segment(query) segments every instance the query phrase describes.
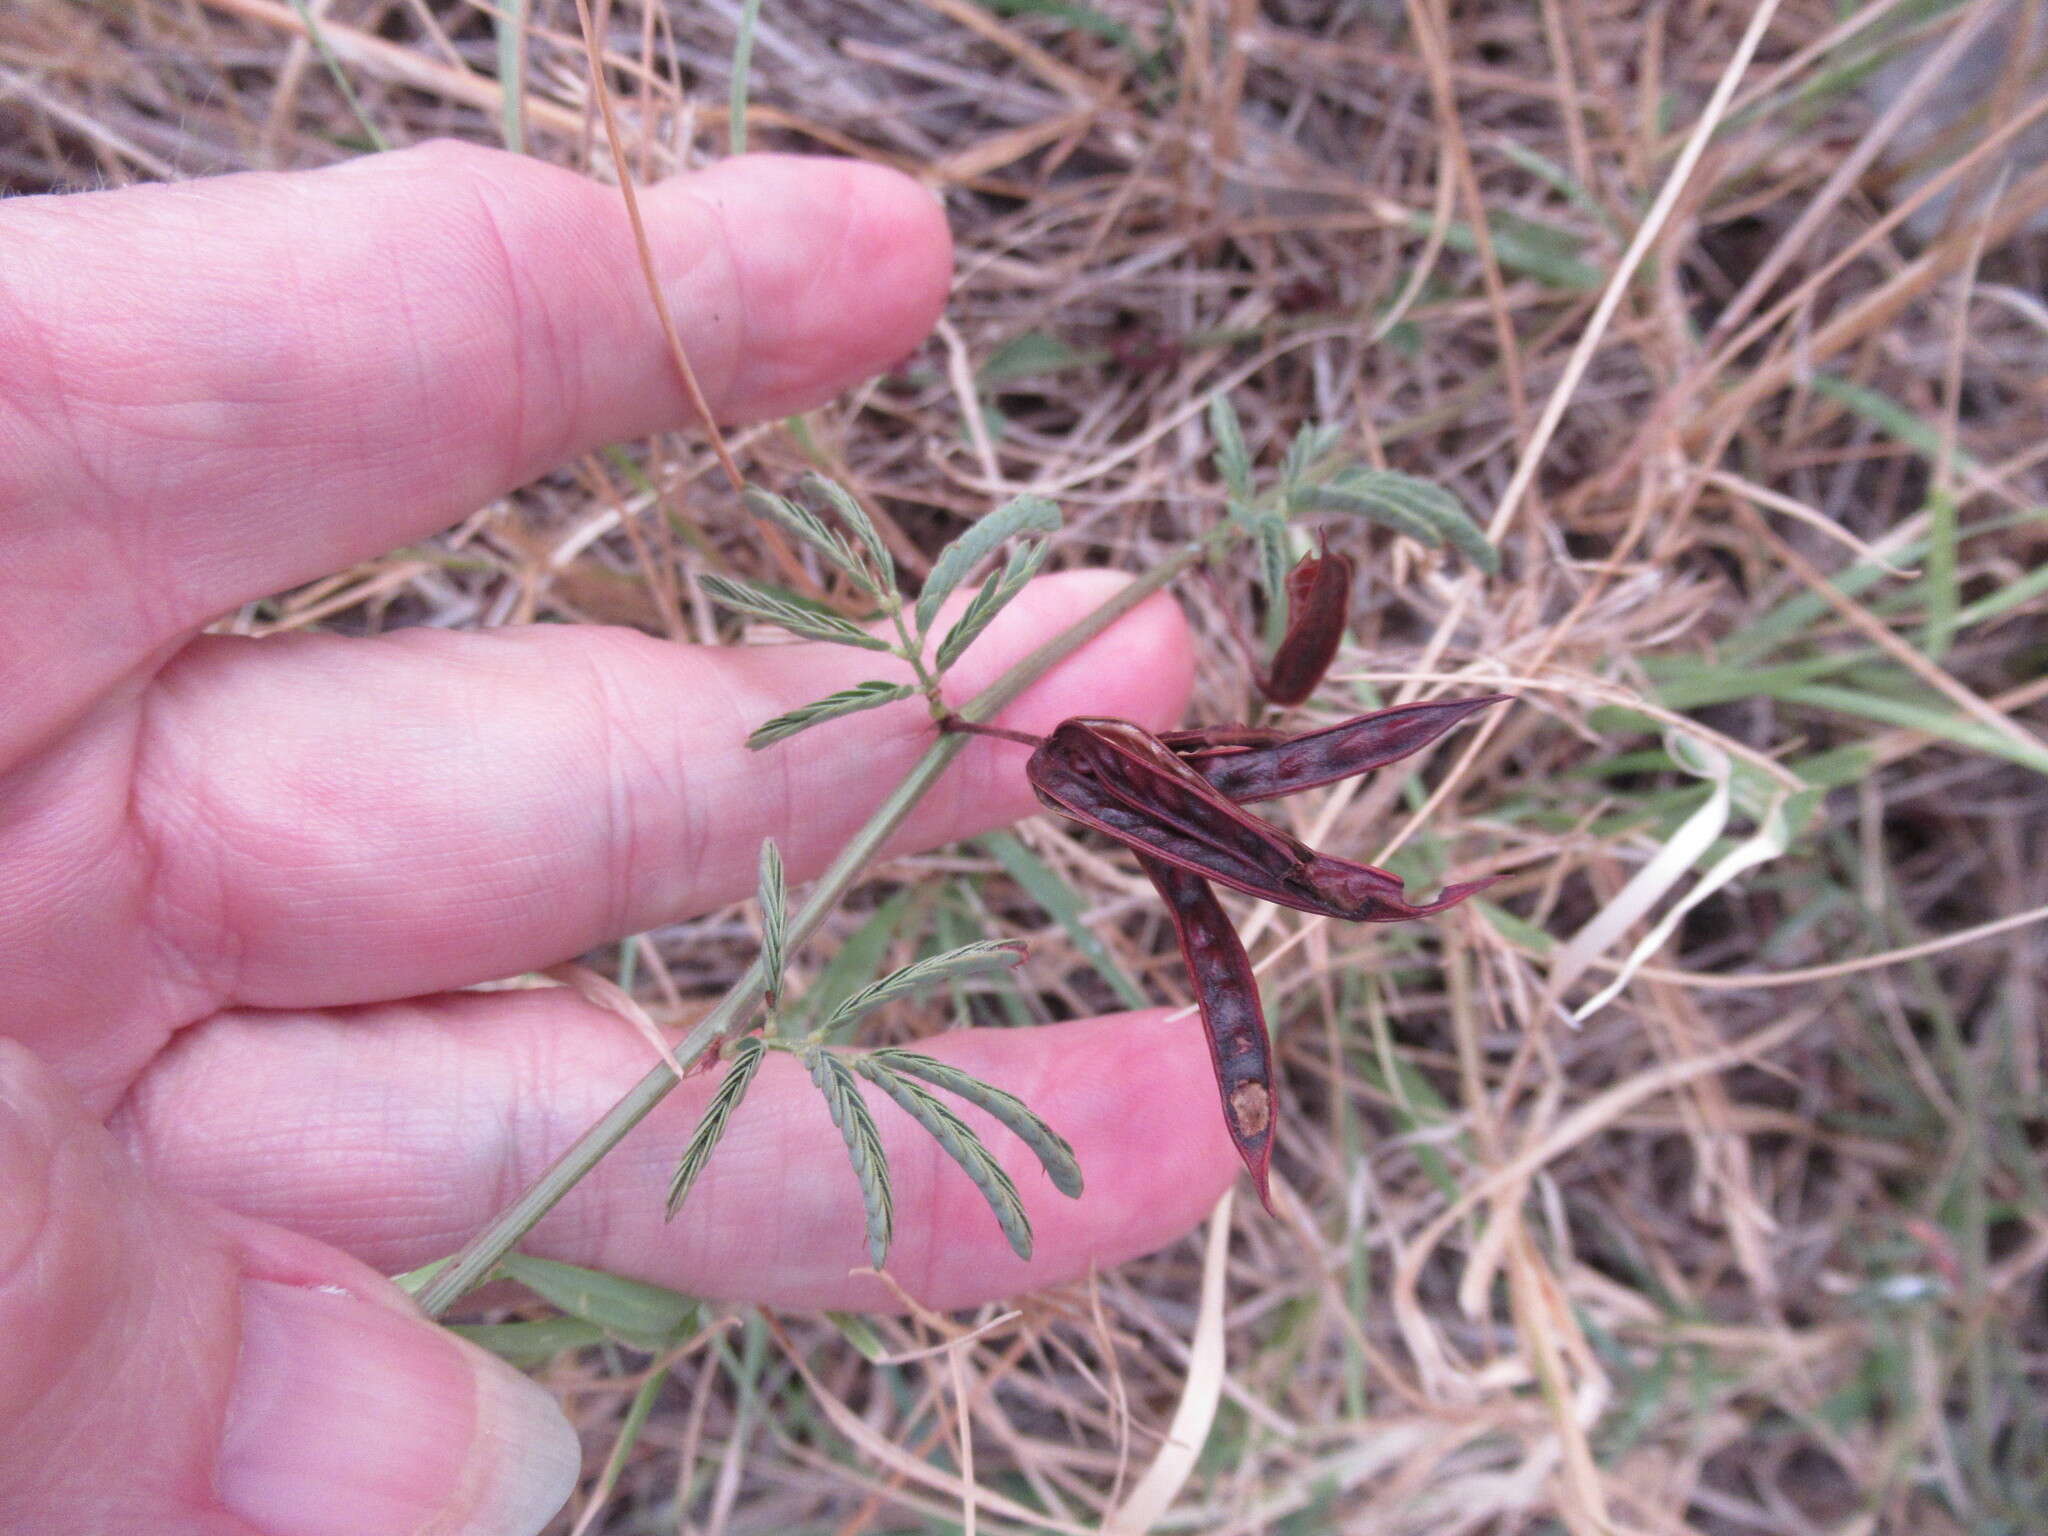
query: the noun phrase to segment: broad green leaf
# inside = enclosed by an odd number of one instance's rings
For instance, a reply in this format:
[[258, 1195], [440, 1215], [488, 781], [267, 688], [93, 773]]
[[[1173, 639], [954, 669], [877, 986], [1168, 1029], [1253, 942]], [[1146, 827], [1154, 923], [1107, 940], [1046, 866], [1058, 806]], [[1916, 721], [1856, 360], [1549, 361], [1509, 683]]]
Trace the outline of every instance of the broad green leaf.
[[836, 482], [815, 471], [805, 475], [800, 485], [806, 493], [829, 503], [860, 541], [867, 553], [884, 592], [894, 592], [896, 572], [893, 558], [874, 523], [857, 499]]
[[651, 1352], [678, 1341], [697, 1326], [701, 1304], [694, 1298], [660, 1286], [549, 1259], [513, 1252], [506, 1255], [499, 1267], [502, 1274], [521, 1283], [570, 1316], [589, 1323], [632, 1347]]
[[1040, 540], [1012, 545], [1001, 573], [985, 581], [960, 618], [948, 631], [936, 653], [935, 666], [940, 673], [946, 671], [1034, 576], [1049, 553], [1050, 546]]
[[1027, 947], [1017, 940], [982, 941], [921, 959], [866, 986], [841, 1003], [820, 1025], [821, 1032], [834, 1032], [882, 1005], [921, 990], [962, 976], [1006, 970], [1021, 963]]
[[778, 524], [815, 549], [833, 565], [851, 576], [870, 592], [877, 591], [873, 579], [865, 570], [849, 544], [802, 504], [756, 486], [748, 486], [743, 493], [744, 503], [756, 517]]
[[758, 1036], [748, 1036], [733, 1045], [731, 1065], [704, 1112], [683, 1153], [669, 1187], [666, 1204], [666, 1217], [673, 1220], [705, 1167], [732, 1114], [750, 1086], [766, 1054], [766, 1045]]
[[1083, 1188], [1082, 1172], [1070, 1144], [1018, 1097], [980, 1080], [943, 1061], [920, 1053], [894, 1047], [871, 1052], [869, 1058], [895, 1071], [905, 1073], [946, 1090], [984, 1110], [1024, 1142], [1037, 1157], [1056, 1189], [1071, 1198], [1078, 1198]]
[[602, 1328], [576, 1317], [557, 1316], [510, 1323], [449, 1325], [450, 1331], [477, 1344], [522, 1369], [540, 1366], [565, 1352], [604, 1342], [609, 1334]]
[[887, 640], [874, 636], [839, 616], [803, 606], [750, 585], [714, 575], [700, 577], [700, 584], [712, 600], [731, 610], [772, 623], [802, 637], [884, 652], [892, 648]]
[[801, 1053], [805, 1066], [827, 1104], [830, 1114], [844, 1141], [861, 1191], [866, 1217], [866, 1233], [872, 1265], [879, 1270], [884, 1265], [893, 1237], [893, 1194], [887, 1161], [878, 1130], [851, 1072], [836, 1054], [814, 1045]]
[[1020, 1258], [1029, 1260], [1033, 1245], [1032, 1230], [1017, 1188], [972, 1129], [928, 1090], [868, 1055], [855, 1060], [855, 1069], [875, 1083], [932, 1135], [975, 1184], [989, 1205], [1012, 1248]]
[[915, 607], [918, 634], [928, 633], [944, 600], [964, 581], [971, 571], [1006, 539], [1028, 533], [1050, 534], [1059, 531], [1061, 519], [1058, 507], [1045, 497], [1024, 494], [1002, 504], [961, 533], [940, 552]]
[[912, 685], [875, 680], [857, 684], [767, 721], [750, 734], [746, 742], [750, 749], [759, 750], [821, 723], [911, 697], [916, 691]]
[[1208, 423], [1214, 447], [1214, 462], [1231, 496], [1248, 501], [1253, 496], [1251, 460], [1237, 412], [1227, 395], [1220, 391], [1211, 397], [1208, 408]]
[[771, 1009], [780, 995], [786, 964], [787, 900], [783, 866], [778, 847], [772, 838], [765, 838], [761, 845], [759, 859], [758, 898], [762, 916], [761, 962], [765, 981], [765, 997]]

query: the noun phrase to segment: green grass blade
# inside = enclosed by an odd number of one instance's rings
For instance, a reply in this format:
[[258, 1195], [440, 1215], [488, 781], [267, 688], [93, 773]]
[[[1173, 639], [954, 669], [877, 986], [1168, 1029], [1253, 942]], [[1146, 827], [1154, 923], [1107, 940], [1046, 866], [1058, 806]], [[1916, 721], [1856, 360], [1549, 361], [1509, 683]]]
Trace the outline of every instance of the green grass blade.
[[980, 844], [1035, 903], [1054, 919], [1075, 947], [1127, 1007], [1135, 1009], [1149, 1006], [1150, 1001], [1141, 987], [1119, 963], [1086, 918], [1087, 904], [1070, 883], [1037, 855], [1012, 832], [1000, 832], [983, 837]]
[[735, 39], [729, 96], [728, 138], [731, 155], [746, 153], [748, 138], [747, 114], [750, 89], [751, 57], [761, 0], [743, 0]]
[[571, 1264], [516, 1252], [507, 1255], [499, 1268], [506, 1277], [516, 1280], [568, 1315], [592, 1325], [632, 1347], [651, 1353], [679, 1341], [696, 1328], [702, 1310], [698, 1299], [664, 1287]]

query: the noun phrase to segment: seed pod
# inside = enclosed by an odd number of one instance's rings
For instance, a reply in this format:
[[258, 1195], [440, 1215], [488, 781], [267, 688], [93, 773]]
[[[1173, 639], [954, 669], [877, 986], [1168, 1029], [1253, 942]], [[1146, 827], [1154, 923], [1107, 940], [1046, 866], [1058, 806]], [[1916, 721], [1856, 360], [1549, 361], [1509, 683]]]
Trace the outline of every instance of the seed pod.
[[1208, 882], [1166, 861], [1139, 854], [1140, 863], [1167, 905], [1203, 1020], [1229, 1134], [1269, 1213], [1273, 1211], [1269, 1185], [1269, 1167], [1277, 1110], [1270, 1038], [1248, 956]]
[[1370, 713], [1321, 730], [1290, 736], [1232, 726], [1166, 734], [1159, 737], [1217, 790], [1236, 803], [1257, 802], [1313, 788], [1385, 766], [1419, 751], [1476, 711], [1507, 700], [1508, 695], [1494, 695], [1402, 705]]
[[1351, 921], [1403, 921], [1442, 911], [1492, 882], [1484, 881], [1448, 887], [1435, 903], [1418, 906], [1406, 902], [1401, 882], [1387, 871], [1321, 853], [1240, 808], [1152, 736], [1128, 721], [1076, 718], [1060, 724], [1028, 761], [1026, 774], [1043, 803], [1136, 849], [1190, 872], [1283, 906]]
[[1288, 617], [1285, 632], [1259, 688], [1271, 702], [1294, 706], [1306, 700], [1320, 683], [1334, 659], [1345, 631], [1355, 567], [1349, 556], [1329, 552], [1326, 545], [1297, 564], [1286, 579]]

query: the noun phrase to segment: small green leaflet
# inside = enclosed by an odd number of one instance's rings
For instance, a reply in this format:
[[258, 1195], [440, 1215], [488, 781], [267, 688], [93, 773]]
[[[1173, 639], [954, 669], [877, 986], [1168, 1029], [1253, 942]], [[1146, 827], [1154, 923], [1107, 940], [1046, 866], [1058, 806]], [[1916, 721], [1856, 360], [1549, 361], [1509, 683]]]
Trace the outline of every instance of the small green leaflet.
[[1265, 616], [1266, 640], [1269, 646], [1278, 644], [1285, 630], [1290, 607], [1287, 578], [1293, 563], [1292, 551], [1289, 547], [1284, 520], [1276, 514], [1261, 513], [1252, 526], [1260, 567], [1260, 580], [1267, 597]]
[[1232, 498], [1248, 502], [1252, 497], [1252, 464], [1237, 412], [1226, 394], [1219, 392], [1211, 397], [1208, 408], [1208, 423], [1214, 447], [1214, 462]]
[[762, 938], [760, 957], [764, 978], [765, 1001], [771, 1010], [780, 996], [786, 963], [786, 887], [782, 862], [776, 842], [770, 838], [762, 841], [759, 862], [758, 899], [761, 908]]
[[966, 529], [939, 554], [915, 607], [918, 634], [928, 633], [943, 602], [979, 563], [1008, 538], [1026, 533], [1053, 534], [1061, 528], [1059, 508], [1047, 498], [1024, 494], [1006, 502]]
[[1284, 487], [1292, 487], [1333, 451], [1342, 437], [1342, 427], [1330, 424], [1304, 423], [1290, 443], [1283, 460], [1280, 479]]
[[846, 540], [830, 529], [807, 508], [796, 502], [756, 486], [748, 486], [743, 493], [743, 501], [755, 516], [778, 524], [820, 552], [827, 561], [846, 573], [870, 593], [878, 593], [877, 585]]
[[950, 667], [1037, 572], [1049, 552], [1049, 546], [1040, 540], [1012, 546], [1002, 572], [984, 583], [960, 618], [947, 633], [937, 653], [936, 666], [941, 673]]
[[766, 1045], [757, 1035], [741, 1039], [733, 1048], [731, 1065], [690, 1138], [669, 1187], [666, 1204], [666, 1217], [673, 1220], [709, 1159], [731, 1115], [747, 1091], [766, 1054]]
[[561, 1315], [520, 1322], [491, 1324], [446, 1324], [450, 1331], [477, 1344], [513, 1364], [526, 1369], [542, 1365], [566, 1351], [603, 1343], [607, 1337], [605, 1331], [580, 1319]]
[[910, 1075], [947, 1090], [985, 1111], [1023, 1141], [1038, 1159], [1056, 1189], [1070, 1198], [1078, 1198], [1084, 1189], [1081, 1170], [1071, 1145], [1020, 1099], [929, 1055], [896, 1048], [886, 1048], [870, 1053], [870, 1059], [894, 1071]]
[[497, 1272], [521, 1283], [570, 1316], [593, 1325], [634, 1348], [648, 1352], [667, 1348], [688, 1337], [697, 1328], [701, 1309], [697, 1299], [655, 1284], [513, 1251], [502, 1259]]
[[1356, 468], [1340, 473], [1328, 485], [1298, 488], [1291, 499], [1296, 505], [1309, 510], [1342, 512], [1365, 517], [1436, 549], [1447, 541], [1469, 561], [1489, 575], [1499, 572], [1499, 554], [1453, 492], [1426, 480], [1391, 470]]
[[744, 583], [713, 575], [700, 577], [701, 588], [714, 601], [731, 610], [772, 623], [802, 637], [878, 651], [890, 650], [890, 642], [870, 634], [839, 616], [803, 606]]
[[875, 680], [857, 684], [767, 721], [750, 734], [746, 742], [750, 749], [759, 750], [823, 722], [911, 697], [916, 690], [912, 685]]
[[964, 976], [1008, 969], [1022, 962], [1027, 947], [1017, 940], [980, 941], [919, 960], [870, 984], [843, 1001], [819, 1026], [819, 1034], [835, 1031], [884, 1004], [917, 991]]
[[861, 1191], [866, 1215], [866, 1233], [871, 1261], [878, 1270], [884, 1265], [893, 1237], [893, 1196], [887, 1162], [877, 1127], [850, 1070], [836, 1054], [813, 1045], [800, 1053], [813, 1082], [825, 1099], [832, 1118], [845, 1143]]
[[896, 574], [893, 558], [870, 517], [853, 496], [837, 483], [814, 471], [804, 477], [800, 485], [806, 494], [829, 503], [865, 547], [883, 591], [894, 593]]
[[1021, 1198], [1013, 1182], [971, 1128], [925, 1088], [870, 1056], [858, 1058], [854, 1068], [879, 1086], [933, 1136], [976, 1185], [988, 1203], [1014, 1252], [1022, 1259], [1030, 1259], [1033, 1246], [1032, 1229]]

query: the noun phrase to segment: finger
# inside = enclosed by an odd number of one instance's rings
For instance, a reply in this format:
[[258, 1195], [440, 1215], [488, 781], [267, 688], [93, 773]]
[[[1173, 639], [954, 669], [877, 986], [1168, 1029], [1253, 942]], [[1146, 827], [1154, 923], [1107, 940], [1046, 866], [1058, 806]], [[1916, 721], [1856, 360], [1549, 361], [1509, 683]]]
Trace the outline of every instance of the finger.
[[[166, 1183], [334, 1243], [393, 1272], [449, 1253], [530, 1182], [652, 1064], [645, 1040], [560, 989], [509, 994], [464, 994], [331, 1016], [226, 1015], [191, 1032], [142, 1081], [114, 1121], [120, 1134]], [[1074, 1145], [1087, 1185], [1079, 1201], [1059, 1195], [1022, 1145], [973, 1107], [953, 1102], [1015, 1179], [1036, 1233], [1033, 1259], [1017, 1260], [971, 1182], [891, 1101], [869, 1092], [891, 1169], [897, 1215], [889, 1271], [924, 1305], [951, 1309], [1067, 1281], [1157, 1249], [1197, 1223], [1236, 1169], [1198, 1021], [1157, 1010], [1032, 1029], [961, 1031], [919, 1046], [1021, 1097]], [[893, 1301], [879, 1282], [850, 1275], [867, 1264], [861, 1195], [828, 1111], [796, 1060], [771, 1054], [677, 1221], [663, 1221], [664, 1190], [718, 1074], [690, 1077], [522, 1244], [528, 1250], [648, 1279], [692, 1293], [795, 1307], [888, 1308]]]
[[[312, 173], [246, 176], [18, 202], [0, 220], [0, 531], [22, 593], [0, 626], [0, 682], [35, 677], [109, 651], [134, 662], [153, 644], [235, 605], [425, 535], [584, 449], [684, 423], [689, 416], [616, 191], [526, 157], [439, 143]], [[750, 418], [807, 408], [903, 354], [935, 320], [950, 276], [950, 241], [934, 199], [896, 172], [852, 162], [751, 155], [641, 192], [656, 267], [691, 361], [721, 417]]]
[[0, 1526], [15, 1532], [91, 1531], [98, 1536], [389, 1536], [430, 1530], [450, 1536], [512, 1536], [539, 1531], [572, 1490], [579, 1469], [577, 1441], [549, 1395], [499, 1361], [428, 1323], [386, 1282], [337, 1250], [157, 1191], [25, 1048], [0, 1040], [0, 1338]]
[[[778, 713], [864, 679], [901, 674], [888, 656], [819, 644], [708, 650], [678, 646], [625, 631], [542, 627], [474, 635], [415, 629], [374, 642], [325, 637], [204, 641], [159, 680], [130, 803], [141, 845], [154, 849], [159, 940], [188, 984], [189, 1019], [224, 1003], [300, 1008], [410, 996], [545, 966], [629, 933], [705, 911], [751, 893], [762, 837], [775, 836], [795, 879], [815, 874], [839, 851], [936, 739], [926, 706], [915, 700], [836, 721], [756, 754], [744, 746], [748, 732]], [[1155, 596], [1045, 676], [1003, 718], [1030, 731], [1083, 711], [1163, 723], [1178, 715], [1191, 682], [1190, 640], [1176, 604]], [[891, 845], [897, 850], [932, 846], [989, 829], [1034, 809], [1018, 746], [985, 738], [973, 740]], [[972, 696], [1012, 662], [1097, 607], [1123, 580], [1100, 572], [1041, 579], [1006, 610], [947, 678], [956, 698]]]

